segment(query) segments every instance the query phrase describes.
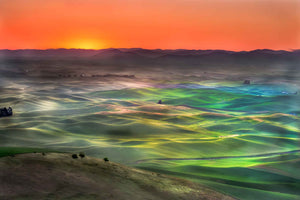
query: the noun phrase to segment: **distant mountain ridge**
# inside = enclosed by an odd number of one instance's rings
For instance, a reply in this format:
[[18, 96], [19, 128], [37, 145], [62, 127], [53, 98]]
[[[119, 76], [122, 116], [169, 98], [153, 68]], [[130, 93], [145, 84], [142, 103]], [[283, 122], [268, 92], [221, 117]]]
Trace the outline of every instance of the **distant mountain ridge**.
[[5, 56], [79, 56], [77, 55], [86, 56], [99, 56], [108, 55], [112, 56], [113, 55], [124, 54], [131, 55], [135, 54], [137, 55], [144, 56], [157, 57], [165, 55], [196, 55], [219, 54], [236, 55], [241, 54], [252, 55], [256, 54], [267, 55], [292, 55], [296, 54], [296, 55], [300, 56], [300, 50], [298, 49], [290, 51], [284, 50], [260, 49], [253, 50], [249, 51], [236, 51], [218, 50], [220, 49], [214, 50], [201, 50], [179, 49], [154, 49], [132, 48], [110, 48], [97, 50], [91, 49], [68, 49], [61, 48], [57, 49], [47, 49], [43, 50], [37, 49], [22, 49], [12, 50], [4, 49], [0, 50], [0, 55]]
[[109, 48], [107, 49], [96, 50], [74, 49], [53, 49], [39, 50], [35, 49], [13, 50], [0, 50], [0, 61], [7, 60], [65, 60], [74, 61], [78, 60], [104, 64], [121, 64], [132, 65], [141, 64], [150, 65], [154, 64], [173, 65], [202, 65], [239, 64], [256, 64], [289, 63], [300, 63], [300, 50], [294, 50], [290, 51], [282, 50], [260, 49], [249, 51], [238, 51], [216, 50], [200, 50], [178, 49], [173, 50], [132, 48]]

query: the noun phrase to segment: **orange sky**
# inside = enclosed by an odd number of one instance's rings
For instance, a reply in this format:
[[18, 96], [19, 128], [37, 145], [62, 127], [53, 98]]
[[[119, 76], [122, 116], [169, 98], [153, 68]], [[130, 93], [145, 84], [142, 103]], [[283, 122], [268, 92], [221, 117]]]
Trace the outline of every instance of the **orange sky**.
[[277, 49], [300, 49], [300, 0], [0, 0], [0, 49], [13, 49], [36, 48], [40, 49], [53, 48], [92, 48], [97, 49], [113, 47], [131, 48], [132, 47], [173, 49], [177, 48], [196, 49], [216, 49], [239, 50], [249, 50], [262, 48]]

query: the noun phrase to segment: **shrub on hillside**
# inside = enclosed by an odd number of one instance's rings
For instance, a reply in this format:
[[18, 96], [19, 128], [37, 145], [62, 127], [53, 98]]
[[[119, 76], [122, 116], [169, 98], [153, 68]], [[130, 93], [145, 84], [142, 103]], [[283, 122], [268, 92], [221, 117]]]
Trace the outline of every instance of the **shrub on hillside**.
[[82, 159], [83, 158], [85, 157], [85, 154], [82, 152], [80, 152], [79, 155]]
[[106, 156], [103, 160], [106, 162], [110, 161], [109, 160]]

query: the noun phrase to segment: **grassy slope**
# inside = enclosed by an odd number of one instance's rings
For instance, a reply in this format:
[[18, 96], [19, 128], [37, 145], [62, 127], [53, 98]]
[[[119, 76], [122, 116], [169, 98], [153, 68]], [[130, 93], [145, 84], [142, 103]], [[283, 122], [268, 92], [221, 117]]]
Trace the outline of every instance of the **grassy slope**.
[[156, 199], [228, 199], [232, 198], [216, 192], [195, 183], [155, 173], [127, 167], [113, 162], [105, 162], [99, 159], [87, 157], [82, 159], [72, 159], [71, 154], [55, 153], [47, 153], [44, 156], [40, 153], [31, 153], [27, 154], [19, 154], [13, 157], [4, 157], [0, 158], [0, 181], [2, 186], [0, 189], [0, 199], [26, 199], [30, 200], [39, 199]]
[[50, 150], [38, 148], [34, 148], [20, 147], [0, 147], [0, 157], [11, 156], [13, 156], [17, 154], [29, 153], [40, 152], [55, 152], [52, 150]]

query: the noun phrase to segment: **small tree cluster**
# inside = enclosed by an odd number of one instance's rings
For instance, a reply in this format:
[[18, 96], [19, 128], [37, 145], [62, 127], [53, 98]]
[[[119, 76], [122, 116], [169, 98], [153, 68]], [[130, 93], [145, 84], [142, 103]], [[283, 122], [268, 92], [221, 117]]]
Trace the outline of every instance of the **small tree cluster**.
[[84, 152], [80, 152], [77, 156], [77, 154], [72, 154], [72, 158], [75, 159], [79, 158], [78, 157], [78, 155], [81, 159], [85, 157], [85, 153]]

